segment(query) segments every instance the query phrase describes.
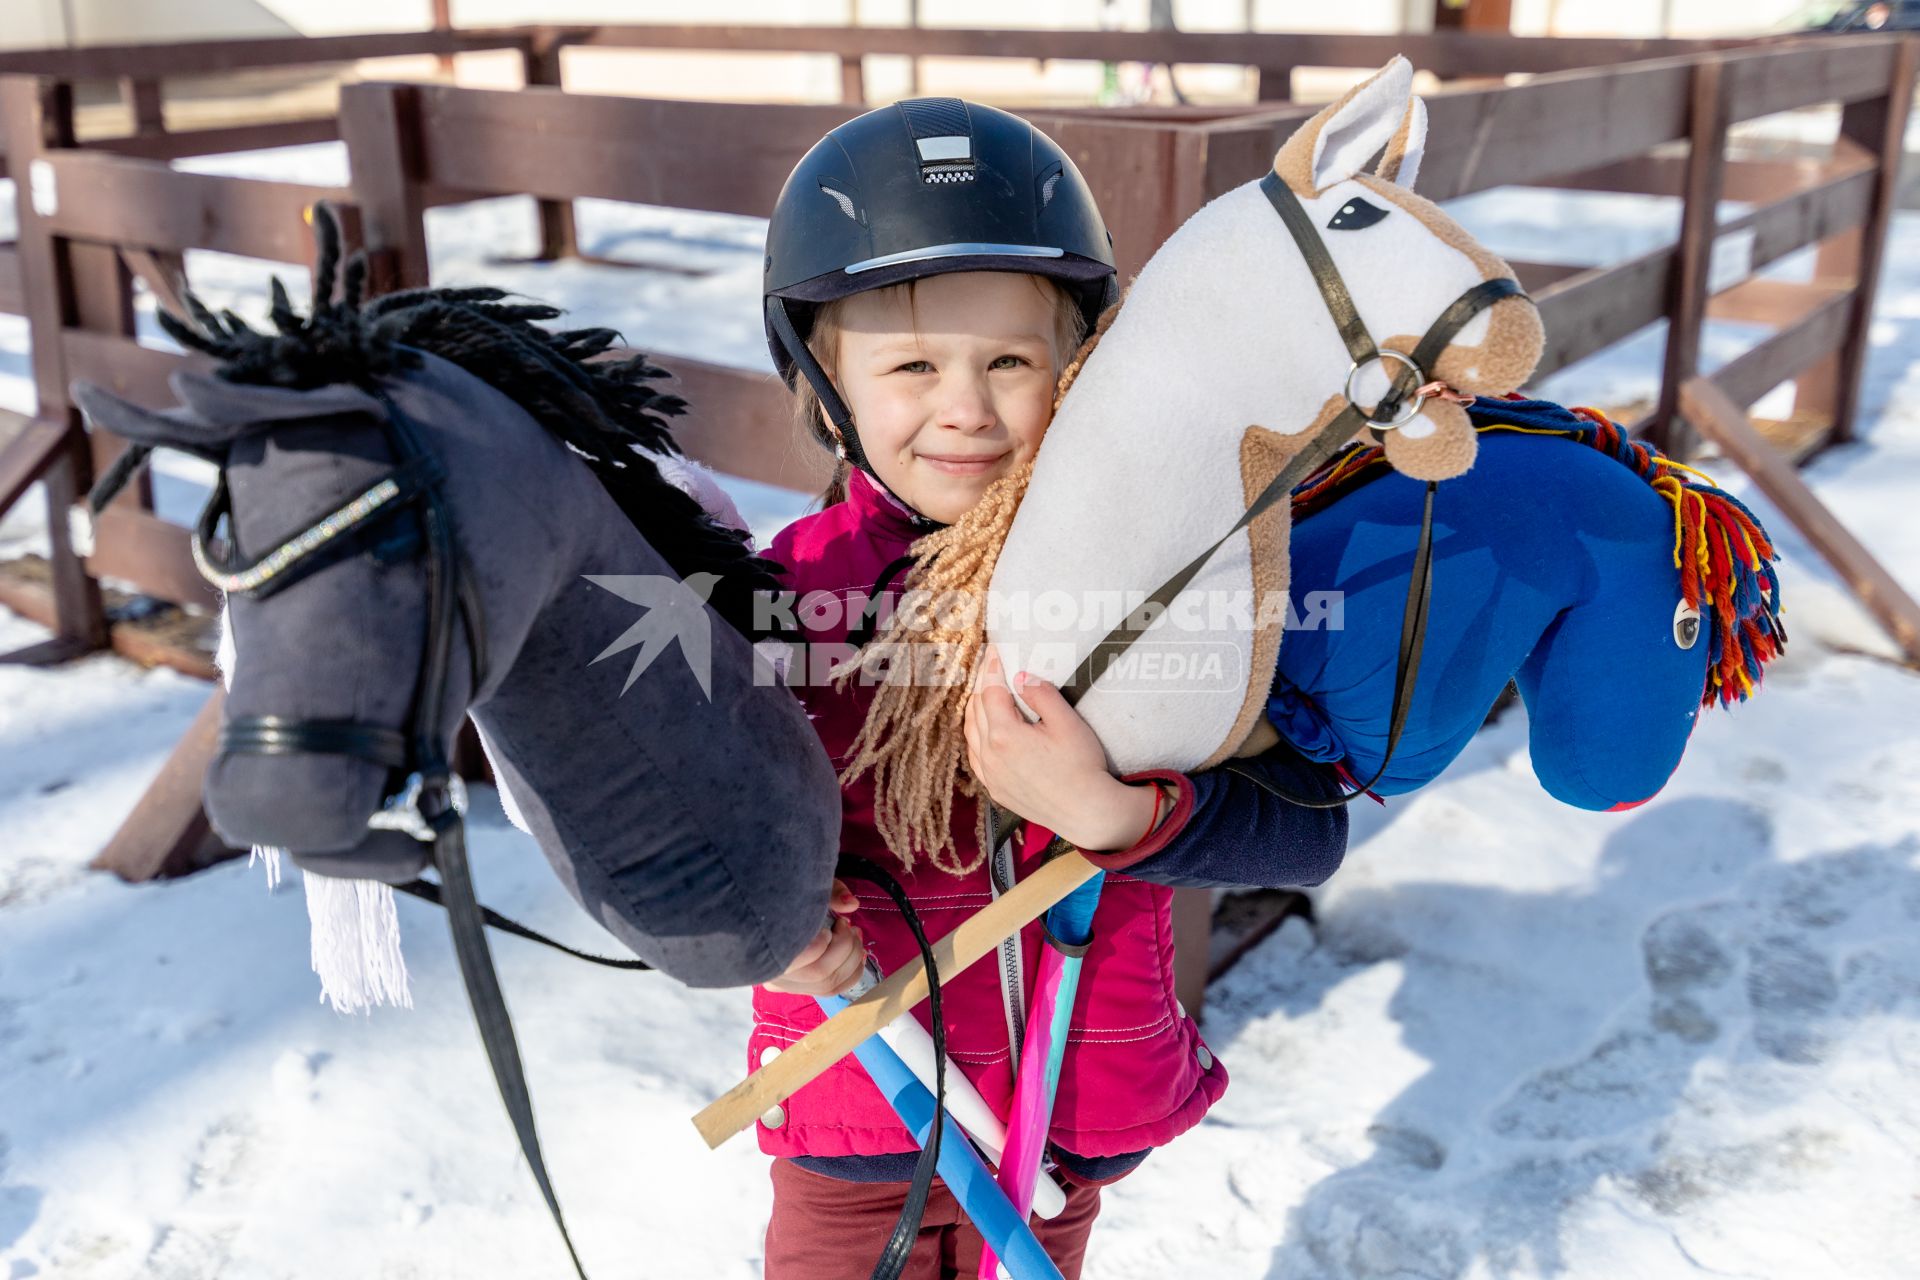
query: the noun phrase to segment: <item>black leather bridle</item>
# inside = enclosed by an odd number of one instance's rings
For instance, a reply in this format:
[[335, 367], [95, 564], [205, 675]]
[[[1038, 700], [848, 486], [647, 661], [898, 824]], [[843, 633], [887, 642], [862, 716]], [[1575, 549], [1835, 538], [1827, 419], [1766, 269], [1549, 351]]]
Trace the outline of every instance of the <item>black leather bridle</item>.
[[[366, 837], [350, 851], [299, 855], [303, 868], [351, 878], [375, 878], [447, 910], [456, 956], [481, 1039], [522, 1151], [569, 1253], [576, 1275], [585, 1278], [543, 1160], [524, 1070], [483, 927], [489, 925], [606, 967], [649, 970], [645, 961], [614, 959], [576, 951], [478, 905], [464, 841], [465, 790], [441, 743], [455, 626], [465, 625], [476, 693], [484, 682], [485, 633], [481, 605], [462, 563], [443, 489], [444, 473], [416, 426], [381, 387], [362, 386], [385, 410], [381, 430], [397, 462], [393, 470], [355, 498], [308, 523], [302, 532], [252, 561], [241, 562], [216, 533], [231, 509], [224, 465], [192, 534], [192, 553], [201, 573], [224, 592], [260, 600], [360, 549], [398, 513], [417, 509], [426, 554], [427, 624], [423, 655], [404, 731], [355, 721], [303, 720], [273, 715], [234, 717], [225, 722], [219, 742], [220, 754], [349, 756], [383, 767], [402, 781], [369, 818]], [[104, 473], [88, 495], [87, 507], [95, 520], [151, 450], [134, 444]], [[438, 870], [439, 883], [416, 878], [429, 863]]]
[[[1352, 361], [1343, 392], [1347, 403], [1273, 478], [1229, 529], [1162, 584], [1088, 652], [1061, 690], [1074, 704], [1171, 603], [1222, 546], [1273, 505], [1289, 498], [1295, 486], [1364, 427], [1392, 430], [1412, 419], [1429, 390], [1428, 373], [1466, 323], [1501, 299], [1527, 296], [1513, 277], [1486, 279], [1466, 290], [1437, 317], [1409, 355], [1380, 348], [1371, 337], [1334, 262], [1305, 208], [1284, 181], [1271, 171], [1260, 180], [1259, 187], [1293, 237]], [[1374, 775], [1351, 792], [1330, 800], [1288, 794], [1249, 773], [1244, 775], [1299, 805], [1320, 808], [1337, 807], [1370, 789], [1384, 775], [1410, 711], [1430, 606], [1433, 503], [1436, 483], [1426, 483], [1422, 522], [1403, 618], [1386, 755]], [[1390, 359], [1401, 364], [1384, 396], [1369, 410], [1353, 399], [1356, 378], [1365, 367]]]

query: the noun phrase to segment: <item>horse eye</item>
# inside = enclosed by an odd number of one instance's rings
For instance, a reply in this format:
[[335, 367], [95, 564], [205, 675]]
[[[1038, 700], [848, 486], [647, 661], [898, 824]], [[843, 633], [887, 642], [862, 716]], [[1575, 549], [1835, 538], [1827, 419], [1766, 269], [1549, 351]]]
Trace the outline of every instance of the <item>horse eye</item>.
[[1699, 639], [1701, 627], [1701, 616], [1698, 610], [1690, 606], [1683, 600], [1677, 605], [1673, 620], [1673, 638], [1678, 647], [1684, 650], [1692, 649]]
[[1346, 201], [1327, 224], [1327, 229], [1344, 231], [1364, 229], [1377, 223], [1388, 215], [1386, 210], [1356, 195]]

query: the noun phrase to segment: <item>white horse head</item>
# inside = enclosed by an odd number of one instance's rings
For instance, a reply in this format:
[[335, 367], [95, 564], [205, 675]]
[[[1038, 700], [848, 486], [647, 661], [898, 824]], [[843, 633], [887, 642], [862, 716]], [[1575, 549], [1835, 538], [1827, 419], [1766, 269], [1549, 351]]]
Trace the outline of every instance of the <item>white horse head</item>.
[[[1115, 621], [1115, 594], [1136, 603], [1222, 533], [1299, 448], [1342, 409], [1351, 359], [1298, 247], [1256, 180], [1229, 191], [1193, 215], [1147, 263], [1060, 404], [994, 572], [992, 636], [1006, 667], [1062, 682]], [[1274, 170], [1306, 209], [1378, 346], [1409, 354], [1436, 318], [1472, 285], [1511, 274], [1507, 266], [1412, 188], [1424, 151], [1426, 116], [1405, 58], [1398, 58], [1301, 126], [1274, 157]], [[1232, 754], [1258, 722], [1274, 668], [1285, 610], [1289, 513], [1281, 503], [1219, 550], [1170, 610], [1078, 704], [1119, 769], [1204, 767]], [[1537, 314], [1525, 298], [1499, 300], [1468, 322], [1426, 376], [1475, 394], [1512, 390], [1530, 374], [1543, 344]], [[1389, 461], [1417, 479], [1446, 479], [1470, 467], [1476, 439], [1462, 407], [1434, 398], [1408, 423], [1385, 433]], [[1357, 380], [1356, 395], [1370, 405], [1387, 389], [1382, 365], [1372, 365]]]
[[[1352, 360], [1300, 248], [1256, 178], [1202, 207], [1155, 253], [1063, 380], [1064, 395], [1032, 467], [999, 483], [1025, 490], [1009, 523], [1006, 501], [985, 501], [963, 520], [920, 544], [932, 557], [910, 576], [908, 589], [978, 593], [991, 573], [985, 629], [1009, 678], [1020, 669], [1061, 684], [1131, 608], [1227, 531], [1294, 454], [1344, 409]], [[1426, 117], [1405, 58], [1398, 58], [1303, 125], [1274, 156], [1273, 170], [1305, 208], [1377, 346], [1411, 355], [1430, 326], [1470, 288], [1512, 272], [1430, 202], [1412, 193], [1424, 150]], [[1272, 680], [1287, 603], [1290, 511], [1280, 502], [1223, 545], [1164, 613], [1077, 703], [1118, 770], [1207, 767], [1235, 753], [1255, 730]], [[875, 697], [853, 771], [875, 768], [883, 830], [895, 847], [946, 841], [946, 812], [903, 797], [925, 797], [928, 766], [965, 771], [944, 724], [957, 718], [965, 690], [889, 687]], [[1423, 376], [1475, 394], [1511, 391], [1532, 372], [1544, 337], [1528, 300], [1510, 296], [1478, 312]], [[1388, 459], [1405, 474], [1436, 481], [1470, 467], [1477, 439], [1460, 405], [1430, 398], [1410, 421], [1385, 434]], [[889, 640], [935, 642], [973, 672], [983, 643], [977, 622], [915, 634], [897, 621]], [[1373, 406], [1388, 387], [1377, 361], [1355, 378], [1356, 399]]]

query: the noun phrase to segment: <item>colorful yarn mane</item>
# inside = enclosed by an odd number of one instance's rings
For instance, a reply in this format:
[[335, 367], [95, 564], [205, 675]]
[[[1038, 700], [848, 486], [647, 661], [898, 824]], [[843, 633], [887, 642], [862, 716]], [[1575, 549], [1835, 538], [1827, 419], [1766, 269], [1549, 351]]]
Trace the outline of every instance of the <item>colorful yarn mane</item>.
[[[1745, 700], [1760, 683], [1763, 666], [1779, 655], [1788, 639], [1779, 618], [1780, 598], [1776, 550], [1765, 530], [1747, 507], [1701, 472], [1669, 458], [1645, 442], [1630, 438], [1625, 430], [1594, 408], [1561, 406], [1514, 397], [1477, 399], [1469, 410], [1477, 431], [1556, 436], [1588, 445], [1628, 467], [1662, 495], [1674, 509], [1674, 566], [1679, 574], [1682, 596], [1708, 626], [1709, 662], [1702, 706]], [[1307, 519], [1354, 489], [1390, 473], [1382, 446], [1355, 444], [1340, 452], [1299, 486], [1292, 499], [1294, 521]]]

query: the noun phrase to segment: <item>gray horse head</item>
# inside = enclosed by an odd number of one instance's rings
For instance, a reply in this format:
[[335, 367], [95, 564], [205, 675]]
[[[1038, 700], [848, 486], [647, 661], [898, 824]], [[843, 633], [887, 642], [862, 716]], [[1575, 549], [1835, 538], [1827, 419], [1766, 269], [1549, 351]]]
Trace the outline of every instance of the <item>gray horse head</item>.
[[[174, 336], [219, 360], [217, 375], [177, 374], [178, 407], [158, 414], [81, 384], [75, 398], [96, 424], [141, 446], [183, 449], [220, 465], [223, 485], [201, 531], [207, 570], [228, 592], [229, 726], [316, 722], [407, 735], [423, 697], [432, 711], [426, 735], [443, 759], [466, 715], [478, 723], [501, 782], [570, 892], [642, 959], [694, 986], [755, 982], [780, 971], [820, 927], [836, 853], [840, 804], [832, 770], [803, 712], [743, 637], [753, 593], [774, 582], [741, 533], [718, 525], [650, 460], [676, 451], [663, 419], [682, 405], [647, 384], [662, 373], [642, 361], [592, 360], [614, 340], [605, 330], [553, 334], [530, 323], [551, 309], [503, 304], [497, 290], [423, 290], [362, 303], [351, 263], [343, 301], [332, 302], [333, 272], [324, 243], [312, 315], [297, 318], [276, 285], [274, 335], [196, 310], [194, 327], [170, 320]], [[306, 869], [360, 878], [406, 879], [419, 869], [410, 845], [369, 835], [368, 820], [405, 782], [396, 762], [364, 749], [277, 751], [237, 745], [230, 733], [205, 780], [209, 819], [227, 841], [288, 848]], [[415, 485], [429, 486], [450, 527], [462, 625], [451, 626], [441, 690], [423, 688], [434, 571], [425, 502], [407, 501]], [[659, 615], [642, 663], [595, 661], [649, 616]]]

